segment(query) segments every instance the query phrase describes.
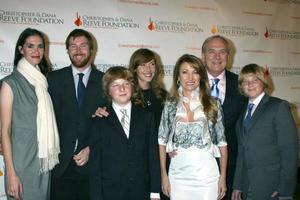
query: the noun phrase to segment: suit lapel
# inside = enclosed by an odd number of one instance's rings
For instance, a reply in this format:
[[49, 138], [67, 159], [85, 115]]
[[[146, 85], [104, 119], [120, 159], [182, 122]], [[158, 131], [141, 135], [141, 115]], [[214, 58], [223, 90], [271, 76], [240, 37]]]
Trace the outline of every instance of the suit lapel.
[[241, 133], [240, 135], [243, 139], [245, 135], [245, 130], [243, 124], [247, 108], [247, 104], [243, 106], [243, 109], [237, 122], [235, 122], [239, 125], [238, 126], [237, 128], [239, 129], [238, 132]]
[[77, 99], [75, 89], [74, 80], [72, 72], [72, 69], [70, 65], [66, 71], [65, 76], [65, 86], [61, 86], [64, 87], [64, 92], [66, 97], [70, 99], [70, 105], [77, 108], [73, 109], [75, 110], [78, 109]]
[[[260, 117], [264, 112], [267, 104], [265, 104], [269, 101], [269, 97], [266, 93], [263, 98], [261, 100], [254, 112], [251, 118], [251, 120], [249, 124], [248, 128], [246, 132], [245, 131], [243, 127], [243, 119], [241, 123], [242, 124], [242, 128], [244, 133], [243, 135], [245, 140], [243, 141], [245, 142], [250, 138], [248, 137], [252, 137], [255, 132], [251, 132], [251, 131], [255, 126], [256, 122], [258, 121]], [[246, 111], [247, 108], [244, 109], [243, 117], [245, 117]]]
[[109, 106], [107, 109], [107, 111], [109, 114], [107, 118], [108, 118], [108, 122], [112, 125], [110, 126], [117, 130], [116, 132], [122, 137], [127, 140], [127, 137], [123, 128], [121, 124], [119, 119], [118, 118], [116, 113], [112, 107], [113, 106]]
[[129, 138], [131, 140], [133, 139], [136, 133], [138, 122], [139, 124], [139, 119], [138, 112], [137, 108], [132, 104], [131, 115], [130, 123]]
[[101, 81], [97, 79], [97, 76], [94, 68], [92, 67], [90, 75], [87, 83], [85, 96], [83, 102], [82, 106], [81, 106], [83, 109], [86, 108], [85, 110], [90, 110], [86, 107], [88, 106], [92, 106], [94, 105], [93, 102], [95, 101], [94, 96], [95, 92], [95, 88], [100, 88], [96, 85], [99, 85]]
[[232, 77], [227, 71], [226, 69], [225, 72], [226, 84], [225, 91], [226, 89], [225, 94], [225, 96], [223, 104], [223, 107], [230, 107], [233, 105], [227, 103], [231, 103], [227, 101], [229, 100], [227, 99], [232, 99], [232, 92], [233, 92], [232, 88], [235, 88], [235, 85], [232, 84], [235, 84], [233, 80], [232, 82]]
[[263, 98], [261, 100], [254, 112], [251, 118], [251, 120], [249, 124], [249, 128], [247, 129], [251, 130], [251, 129], [255, 124], [256, 122], [264, 111], [264, 110], [266, 106], [266, 104], [269, 100], [269, 97], [266, 93]]

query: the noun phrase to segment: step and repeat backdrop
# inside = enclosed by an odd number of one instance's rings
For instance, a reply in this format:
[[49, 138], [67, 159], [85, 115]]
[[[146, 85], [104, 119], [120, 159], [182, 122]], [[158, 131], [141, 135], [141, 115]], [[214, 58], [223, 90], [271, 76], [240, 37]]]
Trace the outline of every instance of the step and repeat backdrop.
[[[300, 0], [294, 0], [161, 0], [50, 0], [0, 0], [0, 79], [11, 73], [13, 69], [13, 60], [15, 44], [19, 35], [25, 28], [30, 27], [40, 30], [46, 34], [49, 45], [47, 54], [55, 70], [67, 66], [70, 62], [65, 47], [65, 40], [70, 31], [76, 28], [85, 29], [92, 33], [97, 43], [97, 50], [94, 62], [98, 69], [105, 72], [109, 67], [116, 65], [126, 66], [132, 53], [139, 48], [149, 48], [156, 52], [160, 55], [164, 65], [166, 87], [170, 89], [173, 67], [176, 61], [182, 54], [189, 53], [201, 57], [201, 47], [204, 40], [211, 35], [218, 34], [225, 36], [231, 42], [232, 54], [228, 68], [237, 74], [243, 66], [250, 63], [256, 63], [266, 68], [269, 72], [272, 83], [272, 95], [288, 100], [292, 104], [293, 113], [299, 129], [300, 122]], [[3, 183], [4, 170], [3, 161], [0, 161], [0, 199], [5, 197]]]

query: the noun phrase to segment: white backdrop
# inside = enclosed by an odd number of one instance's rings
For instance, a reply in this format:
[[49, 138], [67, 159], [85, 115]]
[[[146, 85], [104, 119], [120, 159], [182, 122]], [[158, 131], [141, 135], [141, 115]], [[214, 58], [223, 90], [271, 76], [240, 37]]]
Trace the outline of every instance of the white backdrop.
[[[138, 48], [149, 48], [161, 55], [165, 68], [165, 82], [168, 89], [170, 86], [173, 67], [178, 57], [185, 53], [190, 53], [201, 57], [201, 45], [206, 38], [214, 34], [220, 34], [228, 38], [232, 43], [234, 56], [231, 60], [231, 70], [236, 73], [245, 65], [254, 62], [269, 69], [274, 86], [273, 95], [287, 100], [291, 102], [295, 119], [299, 129], [300, 88], [300, 2], [295, 0], [178, 0], [86, 0], [0, 0], [0, 79], [12, 72], [14, 48], [18, 36], [25, 28], [30, 27], [42, 30], [49, 38], [49, 57], [55, 69], [64, 67], [70, 64], [65, 48], [64, 41], [70, 31], [76, 28], [86, 29], [93, 34], [98, 44], [98, 49], [95, 60], [95, 64], [100, 70], [105, 71], [112, 65], [127, 65], [131, 54]], [[3, 183], [3, 165], [0, 160], [0, 198], [4, 194]]]

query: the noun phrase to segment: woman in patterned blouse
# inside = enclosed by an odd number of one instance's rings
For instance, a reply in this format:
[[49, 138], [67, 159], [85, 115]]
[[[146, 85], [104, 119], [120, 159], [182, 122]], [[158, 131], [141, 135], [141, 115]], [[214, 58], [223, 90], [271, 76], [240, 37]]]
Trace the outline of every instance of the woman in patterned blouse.
[[[223, 116], [220, 103], [210, 95], [210, 90], [206, 71], [204, 66], [200, 59], [192, 55], [186, 54], [179, 58], [174, 68], [173, 77], [173, 85], [171, 91], [170, 99], [166, 101], [161, 119], [158, 138], [160, 151], [162, 186], [163, 193], [171, 198], [171, 200], [179, 200], [183, 199], [188, 200], [209, 200], [222, 199], [226, 192], [227, 145], [224, 133]], [[176, 152], [176, 154], [171, 160], [170, 168], [168, 174], [166, 167], [166, 152]], [[220, 157], [220, 171], [216, 161], [216, 157]]]

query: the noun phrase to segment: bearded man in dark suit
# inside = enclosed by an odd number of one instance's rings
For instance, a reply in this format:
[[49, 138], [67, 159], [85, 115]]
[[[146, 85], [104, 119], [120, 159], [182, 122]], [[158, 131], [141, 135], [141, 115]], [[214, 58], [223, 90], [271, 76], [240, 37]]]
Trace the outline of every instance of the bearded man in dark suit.
[[93, 39], [90, 33], [81, 29], [74, 29], [68, 36], [66, 40], [66, 46], [68, 54], [72, 64], [69, 66], [53, 72], [48, 75], [49, 91], [53, 102], [60, 138], [60, 146], [61, 152], [59, 156], [59, 163], [52, 172], [51, 191], [51, 200], [89, 200], [88, 162], [90, 149], [88, 145], [90, 137], [88, 129], [89, 129], [91, 118], [97, 107], [103, 104], [101, 80], [103, 73], [95, 69], [92, 63], [92, 57], [94, 49]]

